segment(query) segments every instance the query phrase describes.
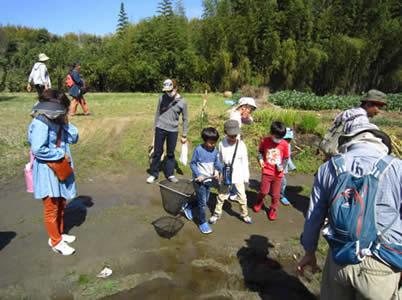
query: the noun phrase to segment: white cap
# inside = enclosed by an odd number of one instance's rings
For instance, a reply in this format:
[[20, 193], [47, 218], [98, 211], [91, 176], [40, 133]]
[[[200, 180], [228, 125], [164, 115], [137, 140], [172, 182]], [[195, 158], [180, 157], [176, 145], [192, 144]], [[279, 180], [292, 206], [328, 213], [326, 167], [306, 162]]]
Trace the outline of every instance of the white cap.
[[41, 52], [38, 56], [38, 61], [43, 62], [49, 60], [49, 58], [46, 54], [42, 53]]
[[173, 90], [174, 89], [174, 85], [172, 80], [171, 79], [167, 79], [163, 82], [163, 86], [162, 91], [165, 92], [169, 92]]
[[248, 105], [253, 107], [253, 109], [255, 109], [257, 108], [254, 98], [250, 97], [241, 97], [239, 100], [238, 104], [236, 109], [237, 109], [244, 105]]

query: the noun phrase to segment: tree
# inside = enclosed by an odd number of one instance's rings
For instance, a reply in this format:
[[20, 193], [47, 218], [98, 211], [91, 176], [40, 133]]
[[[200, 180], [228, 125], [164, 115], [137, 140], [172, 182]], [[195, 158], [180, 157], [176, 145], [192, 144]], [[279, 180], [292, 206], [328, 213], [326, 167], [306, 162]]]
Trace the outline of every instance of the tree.
[[185, 14], [185, 10], [183, 2], [183, 0], [176, 0], [175, 5], [175, 14], [180, 17], [184, 17], [186, 16]]
[[173, 5], [171, 0], [163, 0], [159, 3], [158, 7], [158, 11], [157, 12], [163, 17], [169, 17], [173, 16]]
[[124, 4], [125, 3], [121, 2], [120, 9], [120, 11], [118, 17], [117, 33], [120, 35], [122, 35], [126, 30], [129, 24], [127, 15], [125, 11]]

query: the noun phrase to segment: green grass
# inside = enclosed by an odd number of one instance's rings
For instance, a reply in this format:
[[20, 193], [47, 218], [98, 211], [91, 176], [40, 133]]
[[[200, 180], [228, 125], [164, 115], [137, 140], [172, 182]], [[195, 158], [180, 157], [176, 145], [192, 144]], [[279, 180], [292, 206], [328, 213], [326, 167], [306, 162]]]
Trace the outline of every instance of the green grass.
[[294, 158], [294, 161], [297, 167], [297, 172], [302, 173], [310, 174], [314, 174], [318, 169], [319, 167], [323, 162], [322, 158], [318, 155], [316, 153], [317, 149], [316, 147], [308, 146], [304, 146], [302, 151], [298, 153], [297, 154]]
[[378, 126], [396, 127], [402, 127], [402, 119], [396, 119], [398, 120], [392, 119], [391, 119], [381, 116], [374, 118], [373, 123], [377, 125]]
[[[87, 177], [100, 172], [123, 173], [132, 168], [141, 168], [145, 171], [148, 166], [147, 150], [153, 139], [153, 120], [159, 94], [125, 93], [102, 93], [96, 94], [90, 93], [86, 98], [93, 116], [88, 117], [76, 116], [71, 119], [71, 123], [78, 127], [80, 134], [79, 143], [71, 147], [78, 177]], [[0, 163], [2, 167], [0, 173], [0, 182], [8, 182], [23, 172], [23, 166], [28, 160], [27, 128], [31, 120], [29, 113], [36, 100], [34, 94], [21, 93], [13, 94], [0, 94]], [[190, 115], [190, 128], [189, 141], [196, 144], [200, 141], [199, 134], [201, 130], [201, 122], [193, 122], [200, 116], [202, 101], [202, 95], [194, 94], [184, 95], [188, 103]], [[216, 116], [224, 113], [228, 107], [223, 104], [223, 97], [211, 94], [209, 96], [207, 113]], [[188, 168], [183, 169], [188, 172]], [[204, 126], [208, 125], [205, 121]]]
[[85, 274], [80, 274], [82, 275], [79, 275], [77, 282], [80, 285], [87, 285], [90, 281], [89, 276]]
[[[71, 147], [78, 177], [89, 178], [98, 174], [126, 174], [132, 169], [144, 171], [144, 177], [149, 164], [147, 152], [153, 138], [153, 126], [154, 116], [159, 94], [129, 93], [91, 93], [86, 96], [91, 111], [93, 115], [89, 117], [77, 116], [72, 118], [70, 122], [78, 127], [80, 134], [79, 143]], [[255, 166], [256, 151], [261, 138], [268, 135], [271, 122], [277, 120], [296, 130], [296, 141], [301, 149], [294, 158], [299, 172], [306, 173], [314, 173], [322, 161], [316, 155], [316, 147], [309, 142], [303, 142], [303, 134], [322, 136], [329, 124], [329, 118], [327, 113], [321, 114], [290, 109], [281, 109], [269, 108], [262, 110], [257, 110], [254, 114], [255, 122], [251, 125], [242, 127], [242, 135], [248, 147], [251, 169]], [[8, 182], [17, 176], [22, 176], [24, 164], [28, 161], [27, 127], [31, 121], [29, 114], [32, 107], [36, 101], [35, 94], [20, 93], [14, 94], [0, 94], [0, 183]], [[202, 94], [183, 94], [188, 104], [190, 114], [189, 131], [188, 138], [190, 142], [190, 155], [193, 148], [201, 142], [200, 132], [202, 127], [215, 126], [223, 137], [223, 124], [227, 117], [228, 106], [224, 104], [224, 98], [217, 94], [210, 94], [205, 116], [201, 119]], [[386, 125], [392, 125], [391, 129], [394, 134], [399, 137], [401, 125], [398, 119], [375, 118], [376, 122], [382, 122]], [[190, 176], [189, 166], [182, 168], [186, 175]], [[181, 146], [178, 142], [177, 155]]]

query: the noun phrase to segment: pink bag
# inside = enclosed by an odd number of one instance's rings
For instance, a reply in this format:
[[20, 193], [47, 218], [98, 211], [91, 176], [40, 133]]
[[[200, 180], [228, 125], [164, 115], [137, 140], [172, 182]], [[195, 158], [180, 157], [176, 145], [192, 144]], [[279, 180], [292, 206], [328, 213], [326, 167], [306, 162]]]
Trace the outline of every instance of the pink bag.
[[33, 166], [34, 156], [31, 151], [29, 151], [30, 159], [30, 160], [25, 166], [25, 167], [24, 171], [25, 175], [26, 191], [29, 193], [33, 193], [33, 170], [32, 172]]

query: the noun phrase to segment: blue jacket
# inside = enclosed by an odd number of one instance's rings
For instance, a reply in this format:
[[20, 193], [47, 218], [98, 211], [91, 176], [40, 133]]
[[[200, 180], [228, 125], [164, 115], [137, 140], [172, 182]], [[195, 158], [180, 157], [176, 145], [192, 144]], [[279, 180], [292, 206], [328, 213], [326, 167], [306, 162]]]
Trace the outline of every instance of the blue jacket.
[[73, 84], [69, 89], [69, 95], [75, 98], [80, 98], [82, 97], [81, 88], [84, 84], [79, 74], [76, 70], [72, 70], [70, 73], [71, 76], [74, 82], [74, 86]]
[[37, 119], [33, 119], [28, 130], [28, 139], [32, 152], [35, 157], [33, 165], [33, 175], [34, 197], [37, 199], [42, 199], [46, 197], [62, 197], [66, 199], [70, 199], [75, 198], [76, 194], [75, 178], [73, 173], [65, 182], [59, 182], [53, 171], [47, 166], [46, 162], [51, 161], [57, 161], [67, 155], [70, 159], [73, 168], [74, 167], [69, 146], [69, 144], [75, 144], [78, 140], [78, 130], [74, 125], [70, 124], [62, 126], [61, 144], [60, 147], [56, 147], [58, 133], [61, 125], [50, 122], [47, 124]]
[[[375, 211], [377, 223], [377, 228], [381, 231], [389, 224], [391, 224], [396, 214], [400, 216], [383, 237], [387, 242], [401, 244], [402, 242], [402, 212], [401, 208], [402, 200], [402, 161], [396, 158], [380, 179], [375, 200], [376, 202]], [[315, 179], [312, 192], [310, 198], [310, 205], [307, 214], [301, 241], [305, 251], [315, 251], [317, 247], [321, 227], [328, 212], [330, 197], [332, 190], [336, 185], [336, 171], [331, 161], [328, 161], [320, 167]], [[351, 146], [349, 151], [345, 154], [345, 161], [347, 170], [352, 172], [356, 176], [361, 176], [370, 172], [378, 159], [385, 155], [369, 145], [361, 143]]]
[[214, 175], [214, 171], [217, 170], [221, 173], [223, 166], [219, 159], [218, 155], [218, 151], [215, 147], [212, 151], [208, 150], [201, 144], [196, 147], [193, 154], [190, 164], [191, 169], [193, 174], [193, 178], [196, 178], [200, 176], [210, 177]]

